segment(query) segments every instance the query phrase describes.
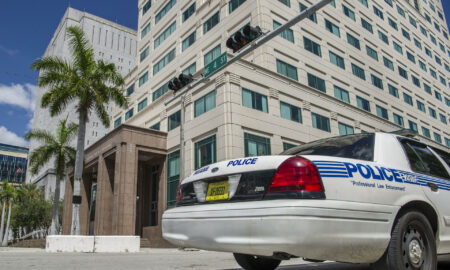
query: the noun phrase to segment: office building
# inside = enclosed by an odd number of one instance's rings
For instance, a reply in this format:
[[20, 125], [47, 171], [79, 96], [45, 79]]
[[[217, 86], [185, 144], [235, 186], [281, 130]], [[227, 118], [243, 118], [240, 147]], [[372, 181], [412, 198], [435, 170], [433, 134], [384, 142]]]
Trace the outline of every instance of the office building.
[[6, 180], [10, 183], [16, 184], [20, 184], [24, 182], [26, 174], [28, 153], [28, 148], [21, 147], [10, 145], [4, 144], [0, 144], [0, 181]]

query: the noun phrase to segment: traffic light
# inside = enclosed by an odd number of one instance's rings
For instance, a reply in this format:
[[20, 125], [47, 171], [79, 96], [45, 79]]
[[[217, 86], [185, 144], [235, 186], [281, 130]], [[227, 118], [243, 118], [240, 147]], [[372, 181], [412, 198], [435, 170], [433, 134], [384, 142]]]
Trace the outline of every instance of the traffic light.
[[171, 80], [168, 85], [169, 89], [173, 90], [174, 92], [174, 94], [179, 90], [181, 89], [193, 81], [193, 76], [190, 74], [180, 74], [179, 77], [176, 77]]
[[233, 53], [241, 49], [249, 43], [261, 36], [263, 34], [262, 31], [259, 26], [253, 27], [249, 25], [245, 25], [243, 29], [239, 31], [227, 40], [226, 45], [229, 48], [233, 50]]

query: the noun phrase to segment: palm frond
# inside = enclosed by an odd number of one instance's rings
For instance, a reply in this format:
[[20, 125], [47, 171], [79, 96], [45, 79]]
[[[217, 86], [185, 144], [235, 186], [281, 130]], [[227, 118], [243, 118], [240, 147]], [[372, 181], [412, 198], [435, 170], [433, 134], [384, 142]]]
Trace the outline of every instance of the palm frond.
[[87, 75], [92, 67], [95, 63], [94, 57], [94, 53], [92, 47], [90, 47], [89, 42], [85, 36], [84, 31], [80, 27], [76, 26], [71, 26], [67, 28], [67, 33], [70, 39], [69, 46], [73, 54], [74, 59], [74, 63], [77, 68], [82, 75]]
[[65, 60], [59, 57], [55, 56], [47, 56], [36, 60], [32, 63], [31, 68], [31, 69], [36, 70], [43, 72], [59, 72], [63, 73], [68, 70], [70, 70], [71, 65]]
[[98, 100], [95, 104], [95, 110], [98, 116], [102, 122], [102, 123], [107, 129], [110, 125], [110, 121], [109, 116], [104, 106], [104, 103], [102, 103], [99, 101]]
[[47, 145], [57, 144], [57, 143], [52, 135], [46, 130], [38, 129], [36, 129], [29, 132], [25, 135], [25, 139], [30, 140], [30, 139], [34, 139]]
[[39, 169], [43, 167], [51, 158], [53, 156], [58, 154], [58, 145], [56, 144], [53, 144], [49, 145], [44, 145], [37, 148], [29, 155], [30, 166], [30, 170], [33, 175], [37, 174], [39, 171]]

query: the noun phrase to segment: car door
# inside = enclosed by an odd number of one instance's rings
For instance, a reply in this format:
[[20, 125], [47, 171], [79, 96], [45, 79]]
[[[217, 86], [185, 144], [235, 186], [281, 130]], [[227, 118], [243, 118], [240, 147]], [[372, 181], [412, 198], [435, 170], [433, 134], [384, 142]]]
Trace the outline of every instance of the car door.
[[403, 141], [402, 143], [405, 148], [410, 147], [417, 156], [417, 160], [409, 155], [412, 170], [419, 173], [418, 178], [422, 183], [423, 190], [426, 196], [433, 204], [438, 212], [439, 218], [439, 237], [440, 243], [438, 247], [438, 253], [450, 253], [450, 175], [448, 166], [441, 157], [424, 144], [414, 141]]

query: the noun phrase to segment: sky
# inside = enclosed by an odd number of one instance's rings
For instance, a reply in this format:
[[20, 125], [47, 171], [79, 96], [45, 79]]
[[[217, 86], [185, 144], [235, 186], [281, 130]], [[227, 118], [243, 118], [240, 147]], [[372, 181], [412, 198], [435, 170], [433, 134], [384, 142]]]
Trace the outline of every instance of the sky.
[[[22, 138], [31, 127], [31, 122], [35, 105], [35, 96], [38, 73], [29, 69], [31, 63], [42, 56], [68, 6], [96, 15], [134, 29], [137, 28], [138, 11], [137, 6], [138, 0], [20, 0], [1, 0], [0, 17], [0, 143], [24, 146], [28, 146], [28, 142]], [[448, 25], [450, 18], [450, 0], [442, 0]]]

